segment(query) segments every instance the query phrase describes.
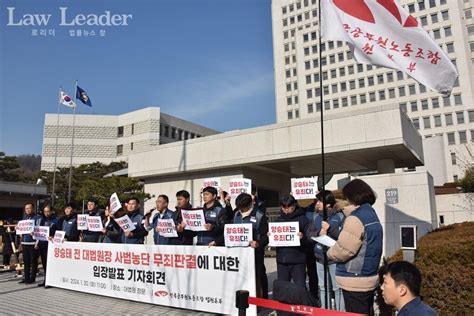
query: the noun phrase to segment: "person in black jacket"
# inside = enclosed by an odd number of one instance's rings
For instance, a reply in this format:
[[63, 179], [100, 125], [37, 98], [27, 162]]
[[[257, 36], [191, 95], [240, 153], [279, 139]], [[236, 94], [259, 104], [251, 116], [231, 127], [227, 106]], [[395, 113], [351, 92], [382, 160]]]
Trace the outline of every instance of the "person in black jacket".
[[235, 200], [237, 211], [234, 216], [233, 224], [252, 224], [252, 231], [253, 241], [251, 241], [250, 246], [255, 249], [255, 260], [256, 282], [257, 297], [268, 299], [268, 284], [264, 262], [265, 247], [269, 244], [268, 231], [268, 221], [266, 215], [254, 206], [252, 196], [246, 193], [242, 193]]
[[[51, 206], [46, 204], [43, 208], [43, 215], [39, 222], [39, 226], [45, 226], [49, 227], [49, 237], [53, 237], [57, 228], [58, 221]], [[37, 240], [34, 248], [39, 249], [39, 253], [41, 258], [43, 269], [45, 273], [45, 277], [46, 279], [47, 259], [48, 251], [48, 247], [49, 241], [41, 241]], [[38, 284], [38, 286], [42, 286], [46, 288], [44, 280], [42, 283]]]
[[226, 222], [226, 214], [225, 210], [222, 206], [217, 200], [217, 189], [209, 186], [203, 189], [203, 202], [204, 200], [203, 210], [206, 224], [204, 225], [207, 231], [201, 231], [197, 232], [197, 245], [219, 246], [223, 244], [223, 238], [224, 226]]
[[58, 230], [65, 231], [65, 241], [71, 241], [75, 242], [79, 241], [80, 232], [77, 228], [77, 220], [76, 207], [74, 203], [67, 203], [64, 210], [65, 215], [60, 218], [58, 222]]
[[120, 243], [121, 241], [121, 231], [120, 227], [112, 217], [110, 213], [110, 211], [109, 206], [107, 206], [103, 214], [104, 214], [102, 222], [103, 222], [103, 227], [102, 234], [99, 239], [99, 242], [104, 243]]
[[178, 238], [175, 238], [173, 241], [175, 245], [193, 245], [193, 239], [196, 234], [190, 230], [185, 230], [185, 224], [183, 221], [181, 209], [188, 210], [192, 209], [192, 205], [190, 203], [190, 195], [188, 191], [184, 190], [181, 190], [176, 193], [176, 207], [175, 205], [176, 214], [175, 212], [177, 218], [176, 221], [179, 224], [176, 226], [178, 234]]
[[[99, 210], [98, 205], [96, 200], [91, 198], [92, 199], [88, 199], [87, 205], [87, 209], [85, 213], [86, 215], [93, 216], [102, 216], [103, 212], [104, 211], [100, 209]], [[102, 234], [101, 232], [91, 231], [87, 229], [82, 231], [82, 242], [98, 242], [100, 237]]]
[[289, 281], [293, 280], [293, 282], [305, 288], [306, 271], [305, 267], [306, 261], [306, 251], [308, 241], [304, 237], [310, 229], [310, 222], [305, 214], [305, 210], [299, 207], [294, 197], [290, 195], [284, 195], [280, 200], [281, 209], [280, 214], [276, 221], [279, 222], [299, 222], [299, 228], [300, 246], [286, 247], [276, 247], [277, 267], [277, 274], [278, 280]]
[[144, 217], [140, 212], [140, 202], [138, 198], [132, 197], [127, 201], [126, 206], [127, 210], [127, 214], [135, 225], [135, 229], [133, 231], [127, 232], [122, 231], [121, 235], [121, 239], [122, 243], [127, 244], [144, 244], [144, 240], [148, 233], [144, 226], [143, 221]]
[[11, 255], [14, 253], [15, 238], [15, 232], [13, 228], [14, 227], [6, 227], [3, 225], [8, 225], [12, 224], [12, 220], [7, 220], [0, 224], [0, 234], [2, 235], [3, 247], [2, 251], [3, 259], [3, 267], [5, 270], [9, 270], [10, 268]]

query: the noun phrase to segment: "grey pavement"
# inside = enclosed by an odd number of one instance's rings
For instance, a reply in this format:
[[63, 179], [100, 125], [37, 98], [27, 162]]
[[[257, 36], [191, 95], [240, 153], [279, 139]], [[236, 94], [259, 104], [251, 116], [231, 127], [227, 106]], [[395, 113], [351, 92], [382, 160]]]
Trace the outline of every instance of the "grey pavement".
[[[212, 314], [162, 306], [96, 295], [57, 288], [53, 288], [45, 289], [36, 285], [44, 280], [44, 275], [39, 275], [36, 280], [36, 283], [28, 285], [18, 283], [22, 277], [16, 277], [16, 272], [10, 271], [0, 273], [0, 300], [2, 307], [0, 310], [0, 315], [101, 315], [117, 314], [122, 315], [213, 315]], [[276, 277], [276, 262], [275, 258], [266, 258], [265, 262], [269, 279], [270, 292], [273, 281]], [[267, 311], [262, 314], [266, 315], [271, 311]]]

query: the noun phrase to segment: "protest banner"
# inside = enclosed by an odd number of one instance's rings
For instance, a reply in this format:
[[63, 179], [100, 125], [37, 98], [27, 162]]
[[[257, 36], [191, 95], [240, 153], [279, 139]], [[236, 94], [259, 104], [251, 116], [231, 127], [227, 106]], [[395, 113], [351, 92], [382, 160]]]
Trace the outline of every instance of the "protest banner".
[[248, 223], [249, 224], [226, 224], [224, 229], [225, 245], [227, 247], [247, 247], [253, 239], [253, 233], [252, 224]]
[[228, 192], [233, 200], [234, 199], [241, 193], [246, 193], [251, 194], [251, 183], [252, 183], [251, 179], [241, 178], [235, 178], [230, 180], [229, 185], [229, 190]]
[[56, 231], [54, 236], [53, 239], [53, 243], [57, 245], [61, 245], [64, 241], [65, 235], [65, 231]]
[[184, 210], [184, 209], [181, 210], [183, 221], [186, 225], [185, 228], [186, 230], [199, 231], [205, 231], [204, 224], [206, 224], [203, 209], [199, 208], [199, 209]]
[[113, 214], [117, 211], [122, 208], [122, 205], [118, 197], [117, 193], [113, 193], [110, 198], [109, 200], [110, 210], [111, 214]]
[[88, 216], [87, 219], [87, 229], [90, 231], [96, 232], [100, 232], [103, 230], [103, 226], [101, 217], [99, 216]]
[[48, 241], [49, 236], [50, 232], [50, 227], [48, 226], [35, 226], [34, 228], [33, 235], [33, 239], [41, 241]]
[[116, 223], [121, 227], [121, 229], [125, 231], [125, 232], [129, 232], [133, 231], [136, 227], [134, 223], [133, 223], [128, 215], [124, 215], [124, 216], [115, 219]]
[[317, 182], [317, 177], [315, 178], [291, 178], [291, 190], [292, 194], [296, 200], [309, 199], [314, 199], [318, 191]]
[[269, 246], [274, 247], [300, 246], [300, 239], [298, 235], [299, 229], [299, 222], [274, 222], [269, 224]]
[[82, 214], [78, 214], [77, 217], [77, 229], [80, 230], [88, 230], [88, 226], [87, 217], [90, 215]]
[[175, 225], [173, 219], [159, 219], [157, 225], [157, 229], [160, 235], [164, 237], [178, 237], [178, 236]]
[[34, 220], [20, 220], [15, 228], [16, 234], [19, 235], [28, 234], [32, 234], [34, 230], [35, 222]]
[[[46, 278], [46, 285], [94, 294], [155, 304], [228, 315], [237, 315], [238, 311], [235, 307], [235, 294], [237, 290], [248, 290], [251, 296], [255, 296], [255, 273], [254, 248], [189, 247], [166, 245], [143, 245], [109, 244], [104, 248], [103, 244], [71, 242], [66, 242], [59, 246], [53, 243], [48, 249], [48, 266]], [[256, 315], [255, 306], [251, 306], [246, 315]]]
[[221, 179], [219, 178], [206, 178], [208, 179], [204, 179], [203, 184], [203, 188], [208, 187], [213, 187], [217, 189], [218, 191], [221, 187]]

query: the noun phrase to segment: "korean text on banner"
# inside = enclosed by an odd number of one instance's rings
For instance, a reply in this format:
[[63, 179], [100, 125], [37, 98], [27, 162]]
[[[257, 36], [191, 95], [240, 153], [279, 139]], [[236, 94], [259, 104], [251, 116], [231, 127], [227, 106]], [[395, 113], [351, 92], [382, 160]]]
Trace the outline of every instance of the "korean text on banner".
[[317, 182], [317, 178], [291, 178], [291, 190], [292, 194], [296, 200], [309, 199], [314, 199], [317, 193], [318, 189]]
[[204, 179], [203, 184], [203, 188], [208, 187], [213, 187], [217, 189], [221, 188], [221, 179], [219, 178], [206, 178], [208, 179]]
[[238, 195], [242, 193], [246, 193], [251, 194], [251, 187], [252, 182], [251, 179], [241, 178], [235, 178], [230, 180], [229, 185], [229, 193], [232, 199], [235, 199]]
[[[104, 249], [103, 244], [71, 242], [65, 242], [60, 246], [52, 243], [48, 249], [48, 266], [46, 278], [46, 285], [94, 294], [155, 304], [222, 314], [237, 315], [238, 311], [235, 307], [235, 294], [237, 290], [248, 290], [251, 296], [255, 296], [255, 275], [254, 248], [196, 247], [146, 245], [109, 244]], [[248, 315], [256, 315], [255, 305], [247, 310]]]
[[124, 215], [124, 216], [115, 219], [116, 223], [120, 226], [122, 230], [126, 232], [130, 232], [134, 230], [136, 227], [134, 223], [133, 223], [128, 215]]
[[101, 217], [99, 216], [88, 216], [87, 219], [87, 226], [89, 231], [97, 232], [101, 232], [103, 230], [103, 226]]
[[48, 241], [49, 236], [50, 232], [50, 227], [48, 226], [35, 226], [34, 228], [33, 235], [33, 239], [41, 241]]
[[33, 233], [35, 224], [35, 221], [33, 220], [20, 220], [15, 228], [15, 230], [17, 235], [29, 234]]
[[118, 193], [113, 193], [110, 198], [109, 200], [110, 204], [110, 208], [111, 214], [113, 214], [121, 208], [122, 206], [117, 194]]
[[88, 225], [87, 218], [89, 215], [82, 214], [78, 214], [77, 217], [77, 229], [80, 230], [88, 230]]
[[224, 229], [225, 245], [227, 247], [245, 247], [249, 246], [249, 245], [252, 240], [253, 236], [252, 224], [226, 224]]
[[206, 224], [203, 209], [199, 209], [187, 210], [182, 209], [181, 212], [182, 213], [183, 221], [186, 225], [185, 228], [186, 230], [197, 231], [205, 231], [204, 224]]
[[173, 219], [159, 219], [158, 222], [157, 229], [160, 235], [164, 237], [178, 237], [178, 236], [175, 225]]
[[269, 246], [274, 247], [300, 246], [300, 239], [298, 235], [299, 231], [299, 222], [275, 222], [273, 223], [269, 223]]

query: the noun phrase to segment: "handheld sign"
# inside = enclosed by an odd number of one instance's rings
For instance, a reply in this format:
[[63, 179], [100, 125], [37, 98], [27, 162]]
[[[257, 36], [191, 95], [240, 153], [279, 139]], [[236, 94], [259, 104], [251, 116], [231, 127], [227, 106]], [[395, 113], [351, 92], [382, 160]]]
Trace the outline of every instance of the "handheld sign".
[[65, 238], [65, 231], [56, 231], [54, 236], [53, 239], [53, 243], [57, 244], [59, 245], [63, 243]]
[[204, 224], [206, 224], [203, 209], [186, 210], [182, 209], [181, 212], [182, 212], [183, 222], [186, 224], [185, 228], [186, 230], [199, 231], [206, 231], [205, 227], [204, 229]]
[[122, 205], [118, 197], [117, 193], [113, 193], [110, 198], [109, 200], [110, 204], [110, 210], [111, 214], [113, 214], [121, 208], [122, 208]]
[[128, 215], [124, 215], [124, 216], [114, 219], [121, 228], [123, 230], [126, 232], [130, 232], [134, 230], [136, 227], [134, 223], [133, 223]]
[[203, 184], [203, 188], [208, 187], [213, 187], [217, 189], [218, 191], [221, 186], [221, 179], [219, 178], [206, 178], [208, 179], [204, 179]]
[[296, 200], [309, 199], [314, 199], [318, 191], [317, 178], [291, 178], [291, 190], [292, 194]]
[[159, 219], [157, 225], [157, 229], [160, 235], [164, 237], [178, 237], [178, 236], [175, 225], [173, 219]]
[[87, 219], [89, 215], [83, 214], [78, 214], [77, 217], [77, 229], [80, 230], [87, 230], [88, 228]]
[[251, 194], [251, 185], [252, 181], [251, 179], [241, 178], [234, 178], [236, 179], [231, 179], [229, 183], [229, 193], [232, 199], [235, 199], [238, 195], [242, 193], [246, 193]]
[[100, 232], [103, 230], [103, 226], [102, 221], [100, 216], [88, 216], [87, 219], [87, 228], [89, 231], [96, 232]]
[[252, 224], [226, 224], [224, 229], [225, 245], [227, 247], [247, 247], [253, 239], [253, 235]]
[[298, 235], [299, 229], [299, 222], [276, 222], [274, 223], [269, 223], [269, 246], [274, 247], [300, 246], [300, 239]]
[[23, 220], [19, 221], [15, 229], [17, 235], [31, 234], [34, 230], [35, 222], [34, 220]]
[[48, 226], [35, 226], [34, 228], [33, 235], [33, 239], [41, 241], [48, 241], [49, 236], [50, 232], [50, 227]]

